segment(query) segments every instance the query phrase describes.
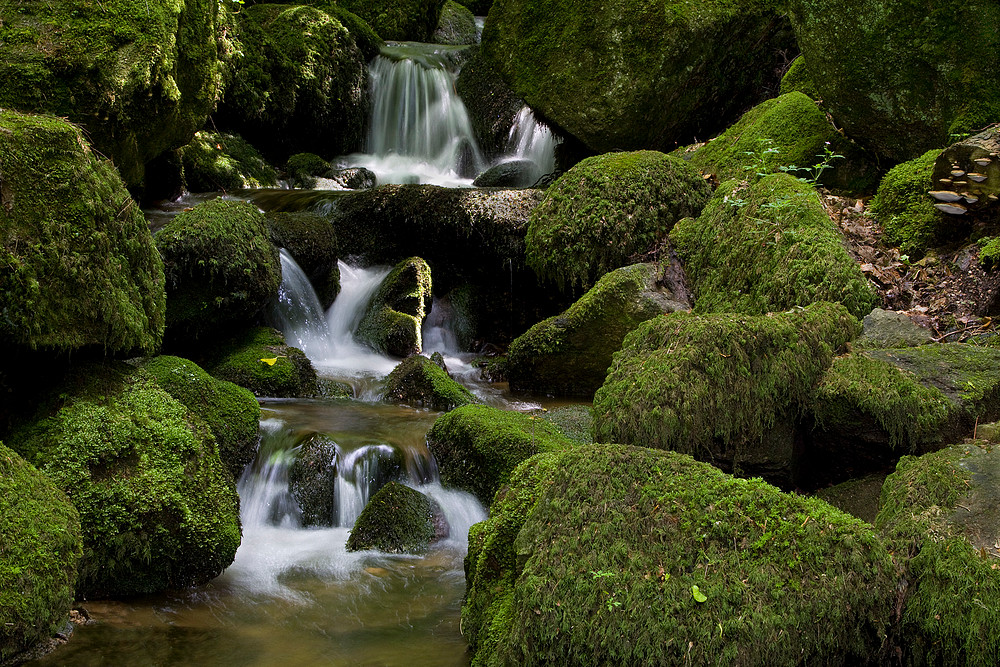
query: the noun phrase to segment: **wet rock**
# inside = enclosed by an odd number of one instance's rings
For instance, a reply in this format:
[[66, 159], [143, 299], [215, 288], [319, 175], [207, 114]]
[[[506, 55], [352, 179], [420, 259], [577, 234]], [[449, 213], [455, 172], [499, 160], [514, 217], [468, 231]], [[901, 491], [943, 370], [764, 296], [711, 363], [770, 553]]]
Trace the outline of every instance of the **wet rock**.
[[462, 405], [480, 402], [467, 389], [455, 381], [448, 373], [440, 354], [434, 354], [441, 362], [416, 354], [412, 355], [399, 364], [385, 379], [383, 387], [383, 400], [409, 405], [413, 407], [425, 407], [432, 410], [447, 411]]
[[507, 161], [492, 167], [481, 174], [474, 180], [473, 185], [477, 187], [497, 187], [521, 188], [533, 186], [536, 180], [535, 175], [538, 166], [531, 160], [519, 159]]
[[442, 519], [443, 513], [436, 501], [416, 490], [397, 482], [389, 482], [372, 497], [355, 523], [347, 543], [347, 551], [377, 550], [389, 553], [422, 553], [435, 541], [447, 536], [444, 528], [447, 524]]
[[367, 168], [359, 167], [354, 168], [336, 169], [332, 169], [324, 174], [324, 178], [332, 181], [341, 187], [347, 189], [361, 190], [374, 188], [377, 183], [377, 179], [376, 174]]
[[355, 334], [357, 338], [379, 352], [403, 358], [422, 351], [422, 336], [421, 331], [425, 315], [430, 311], [432, 297], [430, 268], [425, 261], [417, 257], [413, 257], [398, 263], [382, 282], [366, 308]]
[[452, 0], [446, 0], [442, 6], [439, 22], [430, 40], [435, 43], [450, 45], [464, 45], [477, 43], [477, 30], [474, 16], [468, 8]]
[[307, 276], [315, 291], [321, 306], [325, 309], [330, 307], [340, 290], [339, 249], [336, 233], [328, 220], [318, 214], [310, 212], [267, 212], [266, 217], [270, 240], [275, 246], [285, 248]]
[[289, 488], [301, 512], [300, 519], [303, 526], [317, 526], [324, 527], [334, 525], [336, 514], [336, 501], [337, 453], [336, 444], [325, 436], [315, 435], [299, 445], [298, 453], [288, 472]]
[[885, 310], [877, 308], [864, 317], [862, 335], [857, 341], [858, 345], [882, 348], [909, 347], [926, 344], [932, 342], [932, 336], [930, 331], [916, 324], [902, 312]]

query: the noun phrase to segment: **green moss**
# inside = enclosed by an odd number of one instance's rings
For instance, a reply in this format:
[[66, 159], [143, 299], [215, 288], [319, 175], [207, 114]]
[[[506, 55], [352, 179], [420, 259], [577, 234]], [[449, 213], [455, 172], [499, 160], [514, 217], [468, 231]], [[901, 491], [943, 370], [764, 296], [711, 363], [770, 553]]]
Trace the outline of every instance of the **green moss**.
[[488, 505], [499, 488], [508, 482], [512, 471], [518, 464], [536, 453], [568, 448], [577, 444], [563, 435], [559, 428], [533, 415], [502, 410], [482, 405], [465, 405], [440, 416], [427, 434], [428, 447], [438, 463], [442, 483], [473, 493], [483, 504]]
[[630, 153], [614, 153], [589, 158], [574, 166], [547, 189], [543, 201], [532, 211], [526, 240], [527, 262], [541, 278], [554, 282], [564, 289], [577, 286], [588, 288], [607, 272], [630, 263], [632, 257], [652, 249], [666, 234], [677, 220], [698, 213], [708, 200], [711, 190], [696, 170], [678, 158], [651, 151], [639, 151]]
[[0, 443], [0, 629], [0, 663], [5, 664], [16, 655], [58, 632], [67, 621], [73, 598], [77, 574], [76, 569], [82, 550], [82, 540], [78, 513], [62, 491], [56, 488], [50, 480], [26, 462], [17, 454]]
[[195, 337], [213, 333], [219, 328], [249, 321], [259, 314], [277, 293], [281, 278], [277, 250], [270, 244], [264, 215], [254, 206], [246, 202], [224, 200], [220, 198], [197, 205], [191, 210], [180, 214], [155, 235], [156, 245], [163, 257], [167, 282], [167, 320], [171, 338]]
[[421, 330], [425, 316], [430, 310], [432, 297], [430, 268], [424, 260], [418, 257], [412, 257], [398, 263], [383, 280], [368, 305], [355, 333], [357, 339], [366, 343], [379, 352], [403, 358], [422, 350]]
[[1000, 261], [1000, 237], [986, 237], [978, 240], [979, 252], [979, 259], [982, 265], [987, 269], [991, 269], [997, 266]]
[[430, 359], [415, 353], [402, 362], [385, 378], [383, 389], [383, 400], [406, 404], [416, 407], [426, 407], [433, 410], [447, 411], [459, 406], [479, 402], [471, 392], [453, 379], [447, 372]]
[[804, 94], [814, 100], [821, 101], [822, 98], [813, 82], [804, 57], [800, 55], [792, 61], [789, 68], [781, 79], [779, 93], [783, 95], [793, 92], [799, 92]]
[[289, 157], [285, 165], [286, 172], [294, 187], [308, 189], [314, 188], [317, 182], [316, 177], [324, 175], [330, 168], [330, 163], [314, 153], [297, 153]]
[[[216, 349], [208, 351], [204, 368], [216, 378], [228, 381], [251, 390], [255, 395], [269, 397], [308, 397], [318, 394], [316, 373], [311, 363], [301, 350], [286, 345], [280, 332], [266, 327], [256, 327], [220, 344]], [[273, 364], [264, 360], [274, 359]]]
[[193, 362], [173, 356], [158, 356], [143, 361], [141, 367], [169, 394], [206, 422], [214, 435], [219, 451], [220, 458], [235, 480], [239, 480], [243, 470], [255, 458], [259, 436], [260, 406], [251, 392], [230, 382], [216, 380]]
[[567, 405], [561, 407], [532, 412], [536, 417], [540, 417], [554, 425], [569, 439], [580, 444], [589, 444], [593, 442], [591, 435], [593, 418], [590, 405]]
[[216, 443], [207, 424], [159, 387], [144, 371], [123, 364], [79, 366], [37, 414], [35, 422], [14, 432], [8, 444], [52, 479], [69, 497], [80, 514], [84, 543], [76, 594], [92, 597], [134, 595], [203, 583], [216, 576], [231, 563], [240, 542], [238, 499], [234, 483], [219, 458]]
[[785, 441], [782, 429], [802, 412], [808, 392], [830, 364], [835, 350], [859, 334], [860, 324], [840, 304], [818, 303], [801, 310], [755, 317], [731, 314], [702, 316], [689, 313], [675, 313], [655, 318], [638, 326], [626, 339], [594, 401], [594, 441], [634, 444], [673, 450], [752, 474], [766, 473], [787, 482], [794, 465], [794, 451], [790, 437]]
[[910, 255], [911, 259], [920, 259], [928, 249], [942, 243], [954, 227], [954, 217], [937, 211], [934, 207], [934, 200], [926, 194], [933, 189], [932, 178], [934, 162], [942, 150], [936, 149], [925, 153], [920, 157], [896, 166], [888, 172], [882, 180], [869, 208], [870, 213], [879, 221], [885, 231], [885, 240], [889, 243], [898, 245], [903, 253]]
[[142, 215], [110, 162], [94, 155], [78, 128], [58, 118], [0, 110], [0, 340], [6, 344], [65, 353], [82, 347], [94, 347], [113, 354], [157, 351], [163, 336], [165, 301], [163, 266]]
[[285, 248], [308, 277], [323, 308], [330, 308], [340, 290], [339, 249], [336, 233], [329, 220], [315, 213], [307, 212], [286, 213], [282, 212], [269, 212], [265, 214], [271, 242], [276, 246]]
[[681, 220], [674, 228], [670, 237], [683, 263], [695, 297], [695, 310], [702, 313], [729, 312], [761, 314], [820, 301], [836, 301], [844, 304], [859, 319], [869, 313], [876, 303], [876, 296], [858, 266], [845, 249], [839, 232], [827, 214], [813, 188], [787, 174], [773, 174], [753, 183], [730, 181], [721, 185], [698, 219]]
[[248, 188], [277, 187], [276, 171], [269, 165], [255, 148], [236, 134], [202, 131], [196, 133], [192, 141], [181, 150], [186, 187], [193, 192], [227, 191]]
[[465, 45], [477, 43], [477, 29], [474, 16], [470, 9], [454, 0], [446, 0], [442, 6], [439, 21], [431, 39], [436, 43], [451, 45]]
[[[763, 664], [778, 665], [868, 663], [881, 648], [895, 596], [892, 562], [885, 548], [867, 525], [817, 500], [783, 493], [759, 480], [738, 480], [677, 453], [609, 445], [597, 445], [533, 457], [515, 471], [509, 486], [498, 494], [488, 521], [471, 529], [467, 571], [467, 595], [463, 607], [463, 629], [473, 649], [473, 667], [510, 664], [527, 665]], [[697, 603], [691, 587], [696, 586], [707, 599]]]
[[391, 553], [419, 553], [425, 551], [435, 536], [434, 513], [441, 513], [432, 499], [422, 493], [397, 482], [389, 482], [371, 498], [354, 525], [347, 543], [347, 551], [356, 551], [373, 549]]
[[596, 285], [564, 312], [538, 323], [511, 343], [507, 359], [507, 377], [513, 390], [546, 394], [591, 397], [604, 381], [613, 353], [619, 349], [626, 334], [642, 322], [665, 312], [684, 309], [688, 306], [671, 299], [672, 295], [657, 286], [657, 267], [652, 264], [638, 264], [618, 269], [604, 275]]
[[394, 41], [429, 41], [430, 36], [438, 23], [444, 0], [338, 0], [338, 4], [353, 12], [366, 21], [382, 39]]

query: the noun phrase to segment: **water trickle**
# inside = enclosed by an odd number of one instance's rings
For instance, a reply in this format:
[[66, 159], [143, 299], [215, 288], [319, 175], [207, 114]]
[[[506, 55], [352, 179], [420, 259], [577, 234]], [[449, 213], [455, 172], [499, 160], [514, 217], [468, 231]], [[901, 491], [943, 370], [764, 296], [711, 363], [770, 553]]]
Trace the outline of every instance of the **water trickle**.
[[545, 124], [538, 121], [529, 107], [524, 106], [516, 115], [508, 137], [506, 149], [506, 156], [500, 161], [513, 160], [528, 160], [535, 165], [531, 175], [532, 182], [537, 181], [540, 177], [555, 171], [555, 149], [560, 141]]
[[272, 319], [276, 327], [282, 331], [287, 344], [301, 349], [312, 360], [326, 359], [332, 356], [331, 337], [325, 314], [313, 287], [304, 272], [285, 249], [281, 247], [280, 254], [282, 277], [277, 300], [272, 311]]

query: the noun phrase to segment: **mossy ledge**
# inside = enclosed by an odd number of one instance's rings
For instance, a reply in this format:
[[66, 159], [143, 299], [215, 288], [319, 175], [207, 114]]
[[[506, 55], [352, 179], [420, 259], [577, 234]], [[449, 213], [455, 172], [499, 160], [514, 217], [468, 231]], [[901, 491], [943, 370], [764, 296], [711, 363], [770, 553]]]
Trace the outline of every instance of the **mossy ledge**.
[[311, 397], [319, 393], [316, 371], [309, 360], [301, 350], [286, 345], [283, 336], [279, 331], [266, 327], [255, 327], [243, 332], [207, 351], [203, 366], [210, 374], [219, 379], [228, 381], [251, 390], [256, 396], [269, 397]]

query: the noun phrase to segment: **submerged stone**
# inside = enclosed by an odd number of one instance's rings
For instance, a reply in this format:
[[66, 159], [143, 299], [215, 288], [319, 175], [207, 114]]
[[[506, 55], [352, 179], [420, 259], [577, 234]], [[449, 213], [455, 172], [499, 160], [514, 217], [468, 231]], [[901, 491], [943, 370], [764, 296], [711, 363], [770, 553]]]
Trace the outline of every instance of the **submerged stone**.
[[378, 352], [404, 358], [412, 354], [419, 354], [422, 349], [421, 331], [424, 318], [430, 310], [432, 297], [430, 268], [425, 261], [418, 257], [412, 257], [399, 263], [382, 281], [366, 308], [355, 334], [357, 339], [369, 345]]
[[478, 187], [493, 187], [524, 188], [534, 186], [536, 179], [534, 175], [537, 167], [533, 161], [525, 159], [518, 159], [503, 162], [490, 168], [478, 175], [472, 185]]
[[377, 550], [389, 553], [422, 553], [435, 541], [448, 535], [440, 506], [433, 499], [414, 489], [394, 481], [388, 483], [372, 496], [354, 525], [347, 543], [347, 551]]

